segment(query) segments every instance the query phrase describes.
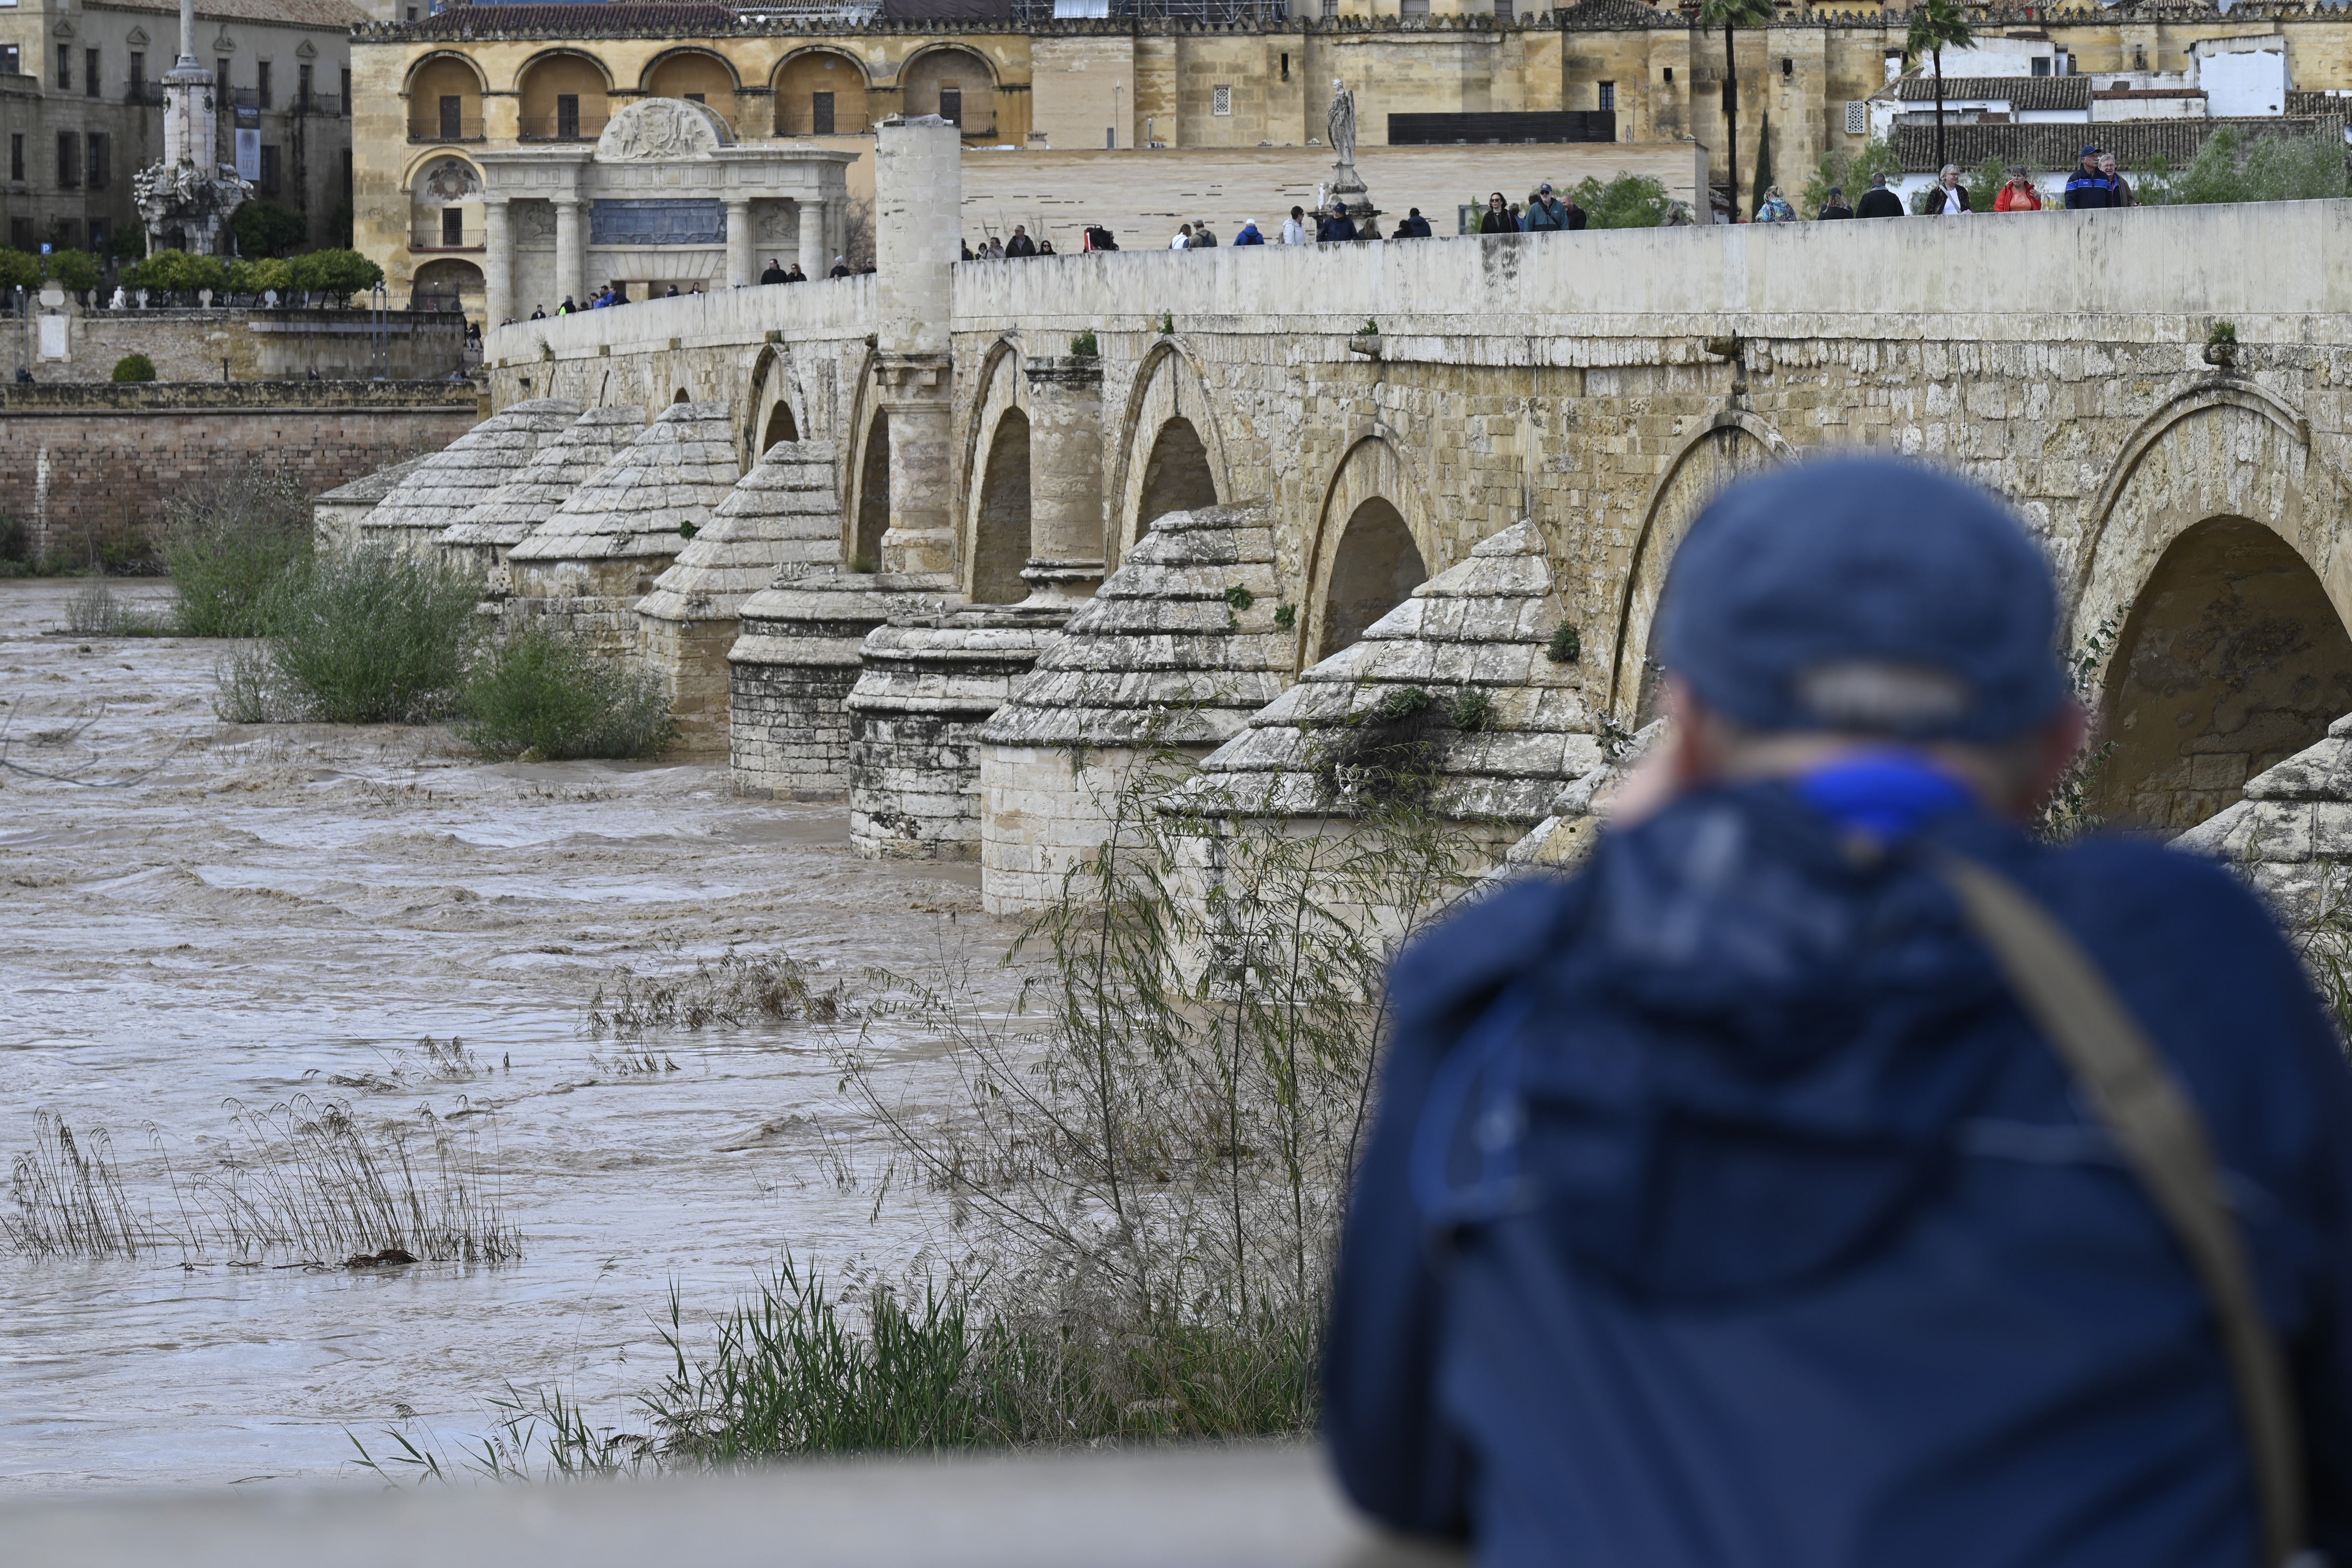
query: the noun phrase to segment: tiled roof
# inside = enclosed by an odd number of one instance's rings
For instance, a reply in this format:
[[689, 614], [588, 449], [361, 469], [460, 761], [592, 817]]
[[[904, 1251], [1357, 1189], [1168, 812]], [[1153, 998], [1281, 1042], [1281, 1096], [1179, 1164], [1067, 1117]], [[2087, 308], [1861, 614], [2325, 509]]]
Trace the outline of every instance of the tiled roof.
[[[350, 0], [197, 0], [196, 14], [200, 21], [271, 23], [289, 26], [341, 32], [368, 20], [368, 13]], [[133, 12], [177, 17], [177, 0], [88, 0], [90, 9]]]
[[2352, 114], [2352, 96], [2319, 90], [2291, 89], [2287, 92], [2284, 111], [2290, 117]]
[[[2214, 132], [2228, 126], [2253, 135], [2341, 135], [2342, 120], [2312, 118], [2219, 118], [2152, 120], [2096, 123], [2042, 123], [1947, 124], [1945, 161], [1970, 170], [1989, 159], [2045, 172], [2066, 169], [2078, 163], [2081, 146], [2092, 142], [2115, 154], [2126, 170], [2145, 170], [2159, 159], [2176, 169], [2195, 157]], [[1894, 126], [1889, 140], [1905, 173], [1933, 173], [1940, 166], [1935, 157], [1935, 128], [1930, 124]]]
[[454, 5], [434, 16], [398, 25], [400, 35], [419, 39], [541, 36], [598, 37], [639, 36], [697, 37], [729, 34], [738, 30], [739, 19], [731, 7], [699, 4], [644, 4], [617, 0], [609, 4], [484, 4]]
[[[2015, 111], [2089, 110], [2094, 78], [2087, 76], [2048, 77], [1979, 78], [1946, 77], [1943, 87], [1946, 104], [1973, 100], [2002, 100], [2010, 102]], [[1894, 86], [1896, 97], [1905, 102], [1933, 104], [1937, 86], [1930, 75], [1901, 78]]]
[[1654, 26], [1666, 21], [1679, 26], [1688, 25], [1679, 13], [1667, 13], [1641, 0], [1583, 0], [1579, 4], [1563, 8], [1554, 14], [1556, 24], [1569, 30], [1632, 26]]

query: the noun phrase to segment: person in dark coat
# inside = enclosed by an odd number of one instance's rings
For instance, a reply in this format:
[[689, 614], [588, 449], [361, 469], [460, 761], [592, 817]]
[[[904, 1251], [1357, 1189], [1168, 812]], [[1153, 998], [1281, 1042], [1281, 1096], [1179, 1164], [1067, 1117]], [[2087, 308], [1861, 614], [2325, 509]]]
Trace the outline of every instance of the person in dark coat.
[[1392, 237], [1400, 239], [1433, 237], [1430, 223], [1418, 207], [1414, 206], [1409, 209], [1408, 216], [1399, 224]]
[[1321, 220], [1317, 236], [1318, 241], [1328, 243], [1350, 242], [1358, 238], [1357, 228], [1345, 205], [1336, 201]]
[[1524, 228], [1526, 232], [1568, 232], [1571, 226], [1569, 205], [1557, 197], [1550, 184], [1547, 182], [1539, 185], [1538, 191], [1532, 195], [1527, 206]]
[[1861, 199], [1854, 215], [1857, 218], [1897, 217], [1906, 216], [1902, 201], [1886, 184], [1886, 177], [1883, 174], [1873, 174], [1870, 188]]
[[2101, 149], [2093, 143], [2083, 147], [2077, 169], [2070, 174], [2064, 189], [2064, 206], [2070, 210], [2107, 208], [2119, 205], [2115, 186], [2101, 168]]
[[1518, 223], [1500, 192], [1491, 193], [1486, 211], [1481, 216], [1478, 231], [1481, 235], [1519, 232]]
[[1003, 254], [1006, 258], [1032, 258], [1039, 254], [1035, 241], [1026, 234], [1025, 226], [1016, 224], [1011, 236], [1004, 242]]
[[1835, 220], [1851, 219], [1856, 216], [1853, 209], [1845, 204], [1843, 190], [1839, 187], [1830, 187], [1816, 215], [1817, 220]]
[[776, 258], [772, 258], [761, 274], [760, 280], [762, 285], [778, 284], [788, 280], [787, 275]]
[[2024, 826], [2084, 733], [2056, 647], [2059, 596], [2042, 551], [2002, 503], [1958, 478], [1882, 458], [1801, 462], [1728, 488], [1692, 526], [1671, 567], [1655, 632], [1671, 730], [1626, 781], [1583, 871], [1507, 883], [1412, 943], [1394, 967], [1378, 1104], [1346, 1218], [1325, 1366], [1324, 1431], [1347, 1495], [1397, 1530], [1470, 1539], [1480, 1564], [1607, 1564], [1657, 1568], [2022, 1568], [2030, 1563], [2205, 1568], [2259, 1561], [2252, 1449], [2212, 1305], [2178, 1234], [1956, 901], [1951, 864], [1996, 873], [2074, 939], [2188, 1097], [2220, 1169], [2210, 1202], [2242, 1246], [2299, 1423], [2312, 1548], [2352, 1563], [2352, 1077], [2323, 1005], [2266, 906], [2221, 866], [2146, 841], [2097, 835], [2053, 847]]

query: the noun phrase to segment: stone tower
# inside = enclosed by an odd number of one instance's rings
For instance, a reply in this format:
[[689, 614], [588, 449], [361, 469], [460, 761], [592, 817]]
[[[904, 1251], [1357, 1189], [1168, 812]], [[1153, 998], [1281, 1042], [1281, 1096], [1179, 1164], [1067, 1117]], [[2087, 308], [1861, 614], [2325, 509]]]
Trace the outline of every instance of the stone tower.
[[217, 116], [214, 76], [194, 58], [194, 0], [180, 0], [180, 48], [174, 66], [163, 79], [165, 108], [163, 160], [134, 175], [133, 189], [150, 251], [172, 247], [199, 254], [220, 254], [230, 216], [251, 195], [251, 186], [218, 163]]

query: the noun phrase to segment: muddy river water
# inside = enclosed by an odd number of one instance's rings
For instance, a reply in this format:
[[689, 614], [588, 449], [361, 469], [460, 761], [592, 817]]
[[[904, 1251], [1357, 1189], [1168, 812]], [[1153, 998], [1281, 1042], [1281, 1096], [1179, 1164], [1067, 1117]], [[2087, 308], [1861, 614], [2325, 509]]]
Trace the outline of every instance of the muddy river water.
[[[608, 1045], [583, 1033], [585, 1003], [616, 966], [667, 973], [730, 951], [788, 955], [830, 975], [970, 960], [994, 995], [1012, 929], [980, 914], [973, 869], [862, 862], [848, 848], [845, 809], [740, 798], [720, 764], [482, 763], [438, 729], [224, 726], [208, 705], [218, 643], [64, 636], [73, 584], [0, 582], [0, 691], [8, 763], [73, 783], [0, 771], [0, 1161], [33, 1147], [40, 1111], [110, 1134], [133, 1204], [169, 1205], [163, 1164], [199, 1169], [229, 1138], [236, 1109], [331, 1094], [365, 1119], [414, 1118], [421, 1105], [475, 1141], [525, 1247], [520, 1262], [351, 1270], [239, 1267], [234, 1257], [166, 1249], [119, 1259], [0, 1257], [0, 1488], [241, 1482], [356, 1475], [348, 1431], [382, 1448], [386, 1427], [453, 1447], [491, 1426], [485, 1401], [509, 1384], [559, 1386], [627, 1427], [631, 1396], [665, 1370], [656, 1322], [675, 1283], [691, 1322], [708, 1321], [782, 1256], [899, 1271], [948, 1241], [915, 1183], [889, 1184], [890, 1147], [839, 1083], [840, 1027], [798, 1023], [669, 1032], [649, 1042], [677, 1071], [614, 1072]], [[907, 1103], [945, 1105], [951, 1093], [936, 1038], [886, 1020], [867, 1046]], [[414, 1050], [423, 1037], [455, 1037], [493, 1071], [466, 1082], [434, 1079]]]

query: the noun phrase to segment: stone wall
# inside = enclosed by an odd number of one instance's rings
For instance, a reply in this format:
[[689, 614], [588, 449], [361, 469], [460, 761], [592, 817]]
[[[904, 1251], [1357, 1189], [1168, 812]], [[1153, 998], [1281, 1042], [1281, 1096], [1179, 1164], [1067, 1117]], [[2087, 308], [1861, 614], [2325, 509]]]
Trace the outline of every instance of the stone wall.
[[[62, 358], [47, 353], [37, 313], [4, 323], [7, 331], [24, 333], [25, 361], [41, 382], [107, 382], [120, 359], [134, 353], [148, 356], [161, 382], [305, 381], [312, 370], [327, 380], [372, 379], [375, 373], [373, 313], [362, 310], [141, 310], [82, 311], [68, 307]], [[463, 369], [465, 320], [461, 313], [393, 310], [384, 317], [385, 374], [392, 380], [439, 380]]]
[[152, 384], [0, 386], [0, 509], [26, 521], [37, 550], [135, 556], [146, 548], [163, 500], [177, 488], [247, 462], [291, 469], [313, 496], [411, 455], [445, 446], [476, 423], [480, 408], [470, 385], [438, 383], [251, 383], [215, 384]]

